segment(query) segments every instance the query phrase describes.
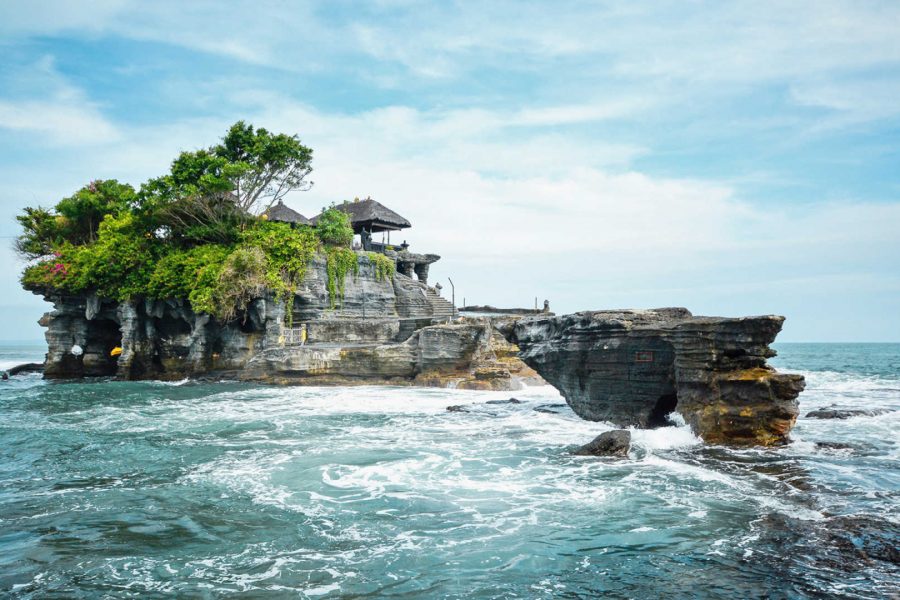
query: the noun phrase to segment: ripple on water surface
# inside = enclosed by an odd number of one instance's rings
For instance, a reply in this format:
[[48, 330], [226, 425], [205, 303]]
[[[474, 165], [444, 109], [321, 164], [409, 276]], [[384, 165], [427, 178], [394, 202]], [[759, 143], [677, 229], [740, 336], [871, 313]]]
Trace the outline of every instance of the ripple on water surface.
[[[803, 348], [792, 365], [790, 349], [783, 350], [780, 367], [804, 370], [811, 385], [802, 398], [802, 413], [836, 404], [878, 406], [888, 412], [840, 421], [800, 419], [791, 445], [780, 449], [740, 450], [704, 446], [683, 426], [635, 432], [628, 461], [571, 456], [568, 451], [611, 427], [578, 419], [562, 402], [555, 390], [540, 387], [513, 393], [521, 404], [489, 403], [511, 394], [404, 388], [278, 388], [238, 384], [123, 382], [46, 384], [29, 375], [0, 390], [0, 478], [0, 589], [21, 597], [178, 594], [199, 596], [248, 591], [252, 597], [333, 596], [503, 598], [612, 596], [709, 597], [819, 596], [872, 597], [890, 594], [897, 580], [899, 468], [896, 435], [900, 406], [898, 373], [823, 369], [814, 350]], [[447, 405], [463, 405], [468, 412], [447, 412]], [[842, 366], [863, 359], [844, 356]]]

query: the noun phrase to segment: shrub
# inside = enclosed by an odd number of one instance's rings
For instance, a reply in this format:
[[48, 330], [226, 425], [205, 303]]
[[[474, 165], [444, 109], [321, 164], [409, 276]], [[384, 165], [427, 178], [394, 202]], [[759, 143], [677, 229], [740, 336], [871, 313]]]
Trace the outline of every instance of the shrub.
[[345, 247], [349, 247], [352, 242], [354, 233], [351, 224], [350, 216], [346, 213], [337, 209], [333, 205], [321, 213], [316, 224], [316, 232], [323, 243], [330, 246]]
[[211, 314], [224, 321], [232, 320], [241, 311], [245, 311], [252, 300], [263, 296], [267, 287], [267, 272], [268, 266], [265, 255], [262, 250], [256, 247], [237, 247], [227, 258], [223, 266], [211, 300], [212, 306]]
[[304, 226], [295, 229], [285, 223], [260, 220], [242, 234], [241, 241], [245, 245], [259, 248], [264, 251], [268, 260], [270, 285], [277, 288], [286, 287], [293, 289], [303, 280], [308, 266], [319, 247], [319, 239], [311, 228]]
[[229, 247], [209, 244], [187, 250], [170, 252], [157, 263], [148, 283], [147, 296], [155, 299], [176, 298], [187, 298], [195, 312], [212, 313], [215, 309], [213, 300], [224, 263], [231, 251]]

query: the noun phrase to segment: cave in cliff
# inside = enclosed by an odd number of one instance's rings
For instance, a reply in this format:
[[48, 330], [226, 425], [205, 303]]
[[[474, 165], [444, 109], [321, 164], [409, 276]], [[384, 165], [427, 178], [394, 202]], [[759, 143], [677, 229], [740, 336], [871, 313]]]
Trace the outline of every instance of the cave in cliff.
[[85, 376], [114, 376], [117, 371], [117, 357], [111, 355], [111, 350], [122, 345], [122, 336], [119, 323], [111, 319], [96, 319], [94, 324], [91, 328], [87, 329], [82, 363]]

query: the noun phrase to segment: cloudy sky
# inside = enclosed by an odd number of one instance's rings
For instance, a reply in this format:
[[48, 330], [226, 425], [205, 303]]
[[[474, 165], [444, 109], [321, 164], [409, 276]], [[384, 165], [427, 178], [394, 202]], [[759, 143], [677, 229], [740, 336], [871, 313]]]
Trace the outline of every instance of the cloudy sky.
[[26, 205], [51, 205], [92, 179], [114, 178], [136, 184], [163, 172], [178, 151], [210, 145], [237, 119], [300, 136], [314, 151], [314, 189], [290, 197], [288, 203], [309, 217], [329, 202], [370, 195], [407, 217], [414, 227], [403, 235], [414, 249], [444, 256], [431, 270], [449, 293], [448, 275], [455, 281], [458, 303], [527, 306], [548, 297], [554, 311], [683, 305], [700, 314], [735, 315], [776, 313], [788, 316], [783, 341], [900, 341], [900, 2], [777, 2], [484, 2], [446, 3], [386, 0], [367, 3], [53, 1], [0, 2], [0, 204], [3, 340], [41, 339], [36, 321], [49, 305], [18, 288], [19, 262], [9, 247], [18, 230], [13, 216]]

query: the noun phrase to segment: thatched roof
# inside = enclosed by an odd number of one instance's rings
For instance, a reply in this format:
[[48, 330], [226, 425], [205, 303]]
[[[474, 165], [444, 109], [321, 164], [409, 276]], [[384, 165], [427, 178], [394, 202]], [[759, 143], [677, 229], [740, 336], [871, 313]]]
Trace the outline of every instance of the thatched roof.
[[[371, 198], [367, 199], [344, 202], [335, 206], [335, 208], [350, 215], [352, 226], [357, 233], [364, 228], [368, 231], [372, 232], [388, 230], [397, 230], [411, 227], [411, 223], [405, 218]], [[311, 220], [315, 224], [318, 219], [318, 215]]]
[[294, 224], [310, 225], [311, 221], [299, 213], [288, 207], [280, 199], [278, 203], [272, 206], [268, 209], [264, 213], [269, 221], [284, 222]]

